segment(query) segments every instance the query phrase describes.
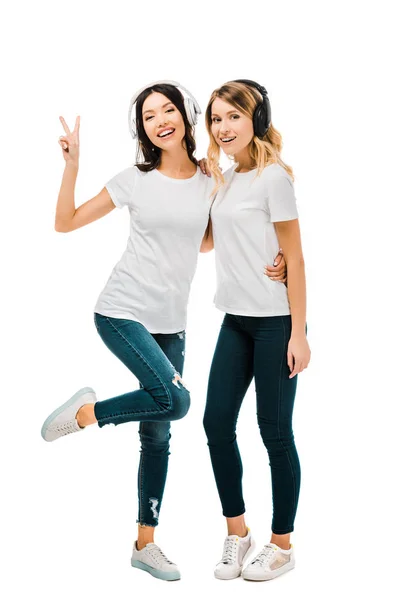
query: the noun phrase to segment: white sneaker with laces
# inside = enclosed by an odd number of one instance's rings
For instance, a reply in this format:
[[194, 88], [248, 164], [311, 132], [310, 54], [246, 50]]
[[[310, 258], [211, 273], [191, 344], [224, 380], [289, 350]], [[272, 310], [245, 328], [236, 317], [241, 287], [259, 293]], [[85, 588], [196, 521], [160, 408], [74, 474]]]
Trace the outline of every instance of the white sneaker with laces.
[[44, 440], [50, 442], [55, 440], [62, 436], [75, 432], [81, 431], [85, 428], [79, 426], [76, 419], [76, 414], [81, 407], [85, 404], [94, 404], [97, 400], [96, 395], [93, 389], [89, 387], [85, 387], [80, 390], [66, 402], [50, 414], [43, 424], [41, 434]]
[[251, 536], [249, 528], [246, 537], [240, 537], [236, 535], [228, 535], [225, 539], [223, 551], [223, 556], [216, 566], [214, 574], [216, 578], [225, 580], [232, 579], [240, 576], [244, 562], [254, 549], [255, 543]]
[[289, 550], [284, 550], [275, 544], [269, 542], [259, 553], [245, 568], [241, 574], [244, 579], [255, 581], [263, 581], [272, 579], [294, 568], [295, 564], [293, 546], [291, 545]]
[[148, 543], [142, 550], [138, 550], [135, 542], [131, 559], [131, 565], [134, 567], [139, 568], [148, 572], [153, 576], [160, 579], [169, 581], [181, 579], [180, 573], [176, 564], [172, 563], [155, 543]]

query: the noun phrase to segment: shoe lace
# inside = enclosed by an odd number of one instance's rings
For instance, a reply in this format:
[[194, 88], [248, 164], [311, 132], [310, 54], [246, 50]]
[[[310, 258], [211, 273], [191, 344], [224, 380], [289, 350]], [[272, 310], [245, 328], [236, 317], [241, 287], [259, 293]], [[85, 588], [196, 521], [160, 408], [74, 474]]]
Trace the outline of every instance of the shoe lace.
[[68, 421], [61, 424], [57, 424], [53, 429], [60, 433], [61, 436], [69, 434], [74, 432], [77, 430], [76, 425], [76, 420], [74, 419], [69, 421]]
[[266, 544], [256, 557], [250, 564], [254, 564], [258, 563], [261, 567], [265, 566], [268, 562], [271, 556], [274, 554], [275, 550], [274, 548]]
[[236, 559], [237, 554], [238, 546], [236, 539], [231, 538], [227, 536], [224, 543], [223, 555], [221, 559], [220, 563], [227, 564], [232, 564]]
[[151, 555], [156, 561], [160, 563], [165, 562], [169, 564], [173, 564], [166, 556], [159, 547], [156, 545], [148, 549]]

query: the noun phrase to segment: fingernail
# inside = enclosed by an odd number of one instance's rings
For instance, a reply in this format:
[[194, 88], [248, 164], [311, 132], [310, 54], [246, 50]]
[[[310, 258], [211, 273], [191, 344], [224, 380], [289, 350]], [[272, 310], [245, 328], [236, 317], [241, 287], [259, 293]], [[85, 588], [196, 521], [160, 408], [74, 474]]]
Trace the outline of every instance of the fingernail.
[[277, 262], [275, 261], [274, 260], [273, 266], [277, 266]]

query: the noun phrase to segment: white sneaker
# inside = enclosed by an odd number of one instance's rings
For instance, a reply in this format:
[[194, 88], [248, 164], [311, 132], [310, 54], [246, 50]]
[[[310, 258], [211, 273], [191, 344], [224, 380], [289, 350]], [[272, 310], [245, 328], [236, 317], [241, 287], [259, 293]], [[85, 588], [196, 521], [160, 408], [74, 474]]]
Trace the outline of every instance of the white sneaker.
[[236, 535], [228, 535], [225, 539], [222, 558], [216, 566], [214, 573], [216, 578], [225, 580], [232, 579], [240, 576], [244, 562], [254, 549], [255, 543], [251, 536], [249, 528], [246, 537], [240, 537]]
[[131, 561], [131, 566], [139, 568], [148, 572], [153, 576], [160, 579], [170, 581], [180, 579], [180, 573], [176, 564], [172, 563], [155, 543], [148, 543], [142, 550], [138, 550], [135, 541]]
[[295, 564], [293, 546], [291, 545], [289, 550], [284, 550], [273, 543], [269, 543], [262, 549], [253, 561], [243, 570], [242, 575], [244, 579], [256, 581], [263, 581], [272, 579], [294, 568]]
[[85, 429], [79, 426], [76, 419], [76, 414], [83, 404], [89, 404], [97, 402], [97, 398], [93, 389], [89, 387], [85, 387], [80, 390], [66, 402], [50, 414], [43, 424], [41, 431], [41, 435], [45, 441], [53, 441], [65, 435]]

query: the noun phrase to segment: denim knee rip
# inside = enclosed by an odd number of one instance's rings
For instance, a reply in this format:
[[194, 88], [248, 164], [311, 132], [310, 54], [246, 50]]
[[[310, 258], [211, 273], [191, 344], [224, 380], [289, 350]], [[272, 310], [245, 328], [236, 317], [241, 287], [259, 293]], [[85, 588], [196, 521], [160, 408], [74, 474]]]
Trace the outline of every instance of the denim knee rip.
[[174, 374], [174, 378], [172, 381], [172, 382], [178, 389], [182, 389], [181, 388], [179, 385], [179, 381], [183, 387], [188, 391], [189, 391], [186, 385], [178, 372], [175, 372]]

